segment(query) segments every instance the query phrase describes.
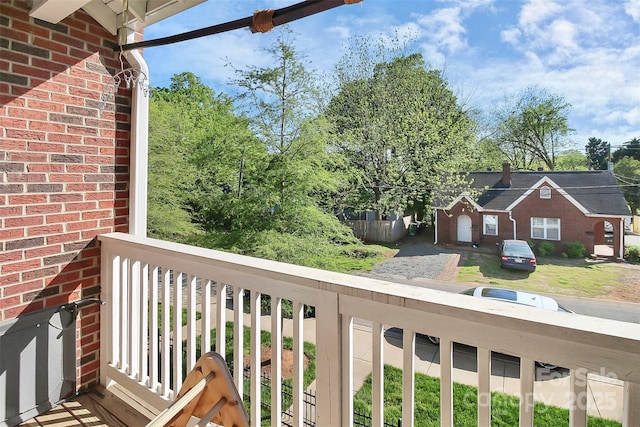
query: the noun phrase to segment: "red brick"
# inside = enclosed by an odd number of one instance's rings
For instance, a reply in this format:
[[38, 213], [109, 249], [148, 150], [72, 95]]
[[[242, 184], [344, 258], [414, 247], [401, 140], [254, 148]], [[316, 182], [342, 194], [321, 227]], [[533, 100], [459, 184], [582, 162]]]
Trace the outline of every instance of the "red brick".
[[79, 211], [94, 210], [96, 209], [96, 203], [92, 201], [92, 202], [69, 203], [66, 206], [66, 210], [69, 212]]
[[1, 263], [12, 262], [17, 261], [23, 259], [23, 254], [21, 250], [17, 250], [13, 251], [8, 251], [0, 252], [0, 261]]
[[30, 150], [34, 151], [43, 152], [63, 153], [66, 147], [62, 144], [57, 144], [49, 142], [36, 142], [30, 141], [28, 145]]
[[4, 287], [4, 295], [9, 296], [16, 295], [42, 288], [43, 286], [43, 280], [33, 280], [35, 281], [23, 282], [16, 285]]
[[5, 117], [4, 119], [3, 117], [3, 127], [8, 128], [27, 129], [27, 121], [22, 119], [15, 118], [15, 119]]
[[82, 213], [82, 219], [87, 220], [92, 219], [109, 218], [112, 214], [112, 212], [107, 210], [103, 210], [99, 211], [87, 211]]
[[96, 173], [100, 170], [99, 169], [98, 165], [84, 164], [70, 164], [66, 166], [66, 171], [70, 173], [76, 172], [79, 173]]
[[7, 273], [13, 273], [18, 272], [27, 271], [31, 269], [38, 268], [41, 266], [41, 261], [37, 259], [32, 260], [28, 260], [9, 264], [5, 264], [0, 267], [0, 273], [4, 274]]
[[[6, 207], [0, 207], [0, 218], [4, 218], [8, 217], [13, 216], [23, 215], [24, 210], [22, 206], [8, 206]], [[4, 230], [0, 229], [0, 233]], [[0, 234], [0, 239], [2, 235]]]
[[45, 174], [31, 173], [7, 173], [8, 182], [30, 182], [28, 183], [41, 182], [41, 183], [46, 182], [47, 177]]
[[74, 202], [81, 201], [84, 197], [80, 194], [75, 193], [73, 194], [51, 194], [50, 197], [50, 201], [55, 203], [56, 202]]
[[63, 223], [72, 222], [80, 220], [80, 213], [74, 213], [64, 212], [66, 213], [46, 215], [46, 224]]
[[37, 111], [25, 108], [8, 108], [8, 116], [11, 117], [23, 118], [33, 120], [45, 120], [49, 117], [46, 111]]
[[31, 121], [28, 129], [35, 130], [40, 130], [48, 132], [65, 132], [65, 125], [49, 121]]
[[69, 294], [63, 294], [48, 298], [45, 301], [45, 307], [54, 307], [76, 301], [79, 299], [79, 295], [76, 293]]
[[4, 319], [10, 319], [15, 318], [22, 315], [41, 310], [45, 307], [44, 306], [43, 301], [32, 301], [22, 305], [15, 307], [13, 307], [3, 311], [3, 315]]
[[19, 273], [12, 273], [14, 274], [0, 275], [0, 287], [6, 286], [7, 285], [11, 285], [19, 282], [20, 277]]
[[72, 144], [78, 144], [82, 143], [82, 135], [75, 135], [63, 133], [48, 133], [48, 140], [52, 142], [60, 142]]
[[24, 237], [24, 229], [22, 228], [2, 228], [4, 229], [0, 229], [0, 240], [14, 239], [17, 238]]
[[22, 204], [26, 205], [30, 204], [45, 203], [47, 202], [47, 196], [43, 194], [30, 194], [26, 195], [9, 195], [9, 205], [18, 205]]
[[75, 241], [80, 239], [80, 234], [76, 232], [72, 233], [68, 233], [56, 235], [47, 236], [46, 241], [47, 244], [64, 243], [72, 241]]
[[21, 303], [22, 302], [20, 297], [16, 295], [4, 298], [0, 298], [0, 310], [3, 310], [7, 308], [13, 307]]
[[46, 139], [46, 135], [44, 132], [40, 132], [24, 130], [10, 129], [5, 129], [6, 137], [13, 139], [22, 139], [32, 141], [43, 141]]
[[[43, 153], [23, 152], [13, 152], [8, 154], [11, 161], [22, 162], [47, 162], [47, 155]], [[28, 165], [27, 170], [30, 171], [34, 171], [31, 169], [32, 165]]]
[[75, 184], [71, 184], [67, 185], [67, 191], [72, 192], [80, 192], [95, 191], [97, 187], [95, 183], [85, 183], [79, 184], [73, 183]]
[[27, 228], [27, 236], [37, 236], [62, 233], [64, 231], [62, 224], [55, 224], [53, 225], [48, 225], [44, 226], [34, 227]]
[[25, 250], [25, 257], [28, 259], [36, 258], [40, 258], [46, 256], [50, 256], [55, 254], [59, 254], [61, 251], [61, 245], [53, 245], [51, 246], [45, 246], [33, 249]]
[[49, 177], [49, 181], [53, 183], [58, 182], [67, 182], [65, 183], [74, 182], [82, 182], [84, 178], [83, 179], [83, 175], [79, 174], [70, 174], [66, 173], [68, 174], [51, 174]]
[[63, 204], [57, 204], [49, 203], [51, 204], [37, 205], [27, 206], [26, 211], [27, 215], [38, 214], [45, 213], [43, 214], [57, 213], [62, 212], [63, 208]]
[[9, 218], [5, 219], [5, 227], [23, 227], [36, 225], [40, 225], [44, 223], [44, 216], [25, 216], [23, 217], [17, 217]]
[[38, 77], [43, 79], [47, 79], [51, 77], [52, 72], [46, 69], [39, 69], [32, 66], [23, 65], [19, 64], [14, 64], [12, 68], [14, 73], [21, 75], [32, 77]]
[[32, 269], [28, 271], [22, 273], [22, 280], [31, 280], [39, 278], [43, 278], [55, 276], [60, 270], [58, 266], [52, 266], [44, 268], [36, 269]]
[[28, 165], [28, 170], [31, 172], [48, 172], [46, 173], [55, 172], [64, 172], [64, 164], [39, 163], [37, 164], [32, 164]]
[[59, 103], [50, 102], [41, 100], [33, 99], [27, 99], [27, 107], [37, 110], [44, 110], [50, 112], [64, 112], [64, 105]]
[[96, 228], [98, 226], [98, 222], [96, 221], [82, 221], [80, 222], [71, 223], [67, 224], [67, 226], [68, 231], [88, 230]]

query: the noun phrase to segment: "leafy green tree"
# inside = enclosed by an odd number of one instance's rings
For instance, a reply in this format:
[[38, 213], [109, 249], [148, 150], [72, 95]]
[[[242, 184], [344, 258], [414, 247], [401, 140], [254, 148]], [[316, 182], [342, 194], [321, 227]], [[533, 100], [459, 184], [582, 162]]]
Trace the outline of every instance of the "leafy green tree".
[[613, 152], [612, 157], [612, 161], [615, 163], [624, 157], [630, 157], [636, 160], [640, 160], [640, 138], [634, 138], [629, 141], [625, 142], [622, 146]]
[[155, 90], [152, 90], [149, 112], [150, 116], [149, 125], [148, 211], [147, 225], [148, 233], [151, 237], [167, 240], [180, 241], [198, 231], [198, 227], [191, 221], [191, 216], [187, 208], [191, 183], [189, 177], [194, 176], [195, 172], [187, 160], [187, 148], [181, 143], [185, 128], [182, 115], [176, 105], [159, 99], [154, 96]]
[[[153, 88], [150, 106], [150, 194], [154, 196], [150, 201], [150, 212], [157, 212], [159, 217], [166, 216], [168, 220], [188, 217], [192, 228], [196, 225], [205, 230], [239, 227], [249, 221], [253, 221], [251, 197], [242, 198], [243, 190], [256, 176], [256, 171], [261, 170], [266, 151], [248, 128], [248, 120], [234, 115], [232, 99], [224, 95], [217, 94], [196, 76], [188, 72], [173, 76], [170, 88]], [[161, 197], [158, 193], [159, 189], [165, 189]], [[175, 199], [176, 203], [166, 203]]]
[[430, 204], [433, 189], [441, 186], [442, 177], [454, 171], [465, 170], [469, 163], [468, 155], [473, 141], [473, 123], [465, 111], [461, 108], [440, 71], [427, 69], [421, 54], [405, 54], [395, 47], [376, 45], [365, 39], [356, 39], [336, 68], [337, 93], [328, 104], [327, 115], [332, 125], [332, 144], [337, 152], [342, 153], [350, 164], [351, 179], [348, 183], [351, 194], [352, 208], [357, 210], [374, 209], [380, 217], [397, 210], [414, 209], [420, 213]]
[[582, 152], [578, 150], [573, 149], [571, 150], [567, 150], [558, 155], [556, 161], [556, 170], [565, 171], [571, 171], [588, 170], [588, 159]]
[[243, 102], [251, 119], [251, 128], [264, 144], [269, 154], [268, 162], [262, 171], [259, 183], [265, 202], [265, 210], [270, 213], [270, 220], [276, 222], [281, 231], [287, 231], [288, 219], [297, 214], [298, 207], [316, 205], [315, 195], [331, 188], [335, 183], [331, 174], [327, 173], [326, 123], [319, 114], [317, 76], [307, 68], [305, 55], [296, 51], [294, 45], [295, 35], [285, 26], [280, 32], [275, 43], [263, 50], [272, 60], [273, 67], [259, 67], [251, 66], [243, 70], [236, 69], [236, 78], [232, 81], [241, 89], [239, 99]]
[[598, 138], [591, 137], [585, 147], [586, 154], [589, 168], [593, 170], [606, 170], [611, 148], [609, 143]]
[[630, 207], [632, 214], [637, 214], [640, 209], [640, 161], [630, 157], [624, 157], [614, 164], [614, 172], [622, 189], [625, 198]]
[[538, 160], [551, 170], [555, 169], [557, 157], [567, 142], [564, 138], [573, 131], [568, 124], [568, 112], [571, 106], [562, 96], [551, 93], [543, 89], [527, 88], [514, 103], [508, 102], [505, 108], [497, 114], [498, 123], [496, 133], [496, 138], [505, 154], [516, 168], [530, 169]]

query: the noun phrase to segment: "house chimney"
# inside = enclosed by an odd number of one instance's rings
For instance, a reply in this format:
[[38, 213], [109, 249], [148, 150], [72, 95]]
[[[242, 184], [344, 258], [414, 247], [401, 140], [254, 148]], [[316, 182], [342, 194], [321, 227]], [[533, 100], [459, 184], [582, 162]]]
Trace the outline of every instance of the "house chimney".
[[502, 172], [502, 184], [505, 186], [510, 186], [511, 180], [511, 174], [510, 165], [507, 161], [502, 164], [503, 169]]

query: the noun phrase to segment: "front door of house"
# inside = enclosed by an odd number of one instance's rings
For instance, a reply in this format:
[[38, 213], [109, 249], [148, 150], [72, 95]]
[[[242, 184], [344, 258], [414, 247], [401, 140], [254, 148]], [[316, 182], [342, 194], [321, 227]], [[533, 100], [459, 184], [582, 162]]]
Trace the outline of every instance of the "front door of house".
[[460, 215], [457, 219], [457, 241], [462, 242], [472, 242], [472, 222], [470, 217], [466, 215]]

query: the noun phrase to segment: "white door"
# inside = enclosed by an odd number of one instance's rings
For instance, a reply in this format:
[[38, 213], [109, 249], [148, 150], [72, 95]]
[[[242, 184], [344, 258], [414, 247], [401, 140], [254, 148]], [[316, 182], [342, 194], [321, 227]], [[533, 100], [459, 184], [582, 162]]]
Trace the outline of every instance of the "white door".
[[462, 242], [472, 242], [472, 222], [470, 217], [466, 215], [460, 215], [457, 219], [457, 241]]

